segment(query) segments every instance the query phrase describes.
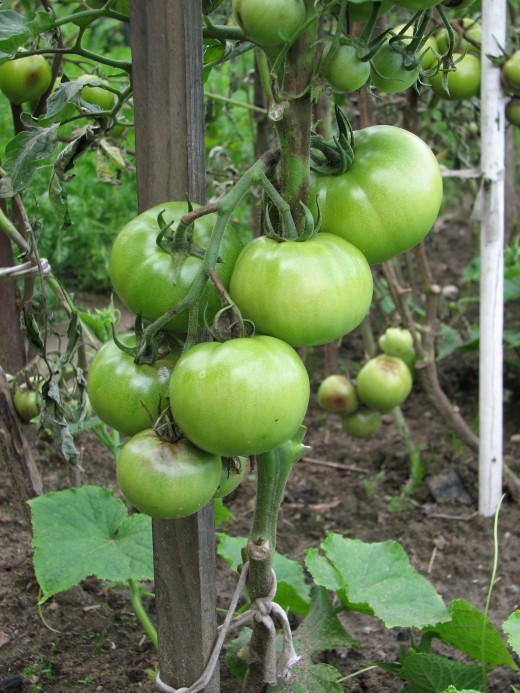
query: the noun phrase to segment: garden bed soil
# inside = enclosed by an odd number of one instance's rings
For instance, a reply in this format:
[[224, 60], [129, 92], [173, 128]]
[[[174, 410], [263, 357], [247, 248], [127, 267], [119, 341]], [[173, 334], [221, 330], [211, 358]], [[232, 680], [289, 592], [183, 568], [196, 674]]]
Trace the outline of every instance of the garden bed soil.
[[[279, 519], [278, 551], [295, 559], [303, 559], [307, 548], [319, 545], [329, 530], [366, 541], [396, 540], [402, 544], [416, 569], [431, 581], [446, 603], [459, 596], [484, 609], [493, 562], [493, 518], [479, 517], [477, 458], [439, 417], [426, 395], [416, 386], [403, 408], [414, 441], [420, 445], [428, 477], [411, 499], [396, 502], [408, 476], [407, 456], [392, 417], [386, 415], [381, 430], [369, 440], [356, 440], [343, 432], [340, 419], [318, 409], [315, 393], [325, 370], [322, 349], [315, 349], [312, 374], [313, 394], [307, 419], [309, 456], [295, 466], [287, 487]], [[38, 611], [38, 588], [32, 565], [31, 532], [4, 468], [0, 468], [0, 690], [45, 691], [63, 693], [78, 690], [134, 693], [155, 690], [151, 676], [157, 662], [156, 652], [133, 614], [128, 592], [110, 587], [91, 576], [81, 586], [55, 596]], [[520, 505], [507, 488], [498, 523], [499, 557], [497, 574], [490, 607], [490, 618], [498, 627], [520, 604]], [[345, 627], [360, 642], [359, 649], [329, 652], [323, 658], [348, 674], [363, 668], [366, 662], [397, 659], [404, 635], [400, 629], [386, 630], [377, 619], [354, 615], [344, 619]], [[478, 375], [476, 357], [458, 355], [441, 362], [441, 384], [469, 422], [477, 421]], [[505, 459], [516, 474], [520, 474], [520, 377], [505, 369]], [[112, 457], [95, 437], [85, 432], [78, 438], [85, 483], [105, 485], [118, 494]], [[462, 263], [462, 255], [474, 252], [467, 230], [461, 229], [449, 243], [436, 240], [436, 275], [446, 284], [456, 284]], [[25, 430], [34, 447], [46, 490], [67, 488], [70, 474], [47, 440], [40, 439], [29, 425]], [[255, 481], [247, 478], [226, 503], [236, 519], [226, 527], [230, 534], [247, 535], [252, 515]], [[344, 682], [345, 691], [392, 692], [402, 690], [403, 683], [383, 670], [372, 670]], [[218, 558], [219, 607], [226, 607], [236, 579], [224, 561]], [[503, 667], [490, 676], [491, 691], [509, 693], [519, 675]], [[340, 362], [363, 358], [360, 336], [356, 334], [345, 339], [340, 351]], [[240, 686], [222, 664], [222, 693], [238, 693]], [[440, 475], [454, 475], [460, 486], [448, 485], [452, 496], [438, 496]], [[155, 619], [153, 600], [145, 604]], [[1, 688], [10, 678], [13, 688]], [[94, 298], [99, 304], [106, 304], [106, 298]]]

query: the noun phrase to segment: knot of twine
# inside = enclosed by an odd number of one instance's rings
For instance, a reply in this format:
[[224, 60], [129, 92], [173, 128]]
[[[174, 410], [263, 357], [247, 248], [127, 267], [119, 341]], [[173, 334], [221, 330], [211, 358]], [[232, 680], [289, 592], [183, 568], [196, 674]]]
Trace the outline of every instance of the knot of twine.
[[40, 262], [37, 266], [31, 262], [27, 262], [10, 267], [0, 267], [0, 279], [5, 278], [18, 278], [30, 276], [48, 276], [51, 272], [51, 267], [49, 261], [45, 258], [41, 258]]
[[[249, 609], [238, 617], [233, 618], [241, 594], [244, 588], [250, 563], [245, 562], [223, 624], [219, 626], [217, 639], [202, 675], [191, 686], [175, 689], [163, 682], [158, 672], [155, 683], [157, 688], [164, 693], [198, 693], [204, 689], [210, 681], [218, 661], [225, 638], [230, 629], [238, 628], [253, 620], [262, 623], [268, 632], [268, 640], [264, 665], [264, 683], [275, 684], [279, 678], [286, 679], [290, 677], [290, 668], [301, 658], [295, 653], [290, 625], [285, 611], [273, 601], [277, 587], [276, 575], [273, 570], [271, 588], [267, 596], [254, 600]], [[281, 653], [277, 661], [276, 652], [276, 624], [283, 629], [283, 645]]]

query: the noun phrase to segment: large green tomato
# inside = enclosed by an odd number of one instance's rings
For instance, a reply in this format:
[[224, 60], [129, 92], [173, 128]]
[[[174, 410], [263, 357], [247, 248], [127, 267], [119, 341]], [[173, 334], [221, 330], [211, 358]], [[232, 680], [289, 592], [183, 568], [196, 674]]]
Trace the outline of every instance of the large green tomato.
[[393, 4], [396, 6], [406, 8], [408, 9], [421, 10], [427, 9], [440, 4], [441, 0], [393, 0]]
[[[174, 365], [179, 357], [179, 353], [172, 353], [152, 364], [135, 364], [132, 356], [124, 352], [111, 340], [100, 347], [93, 358], [88, 370], [87, 389], [91, 405], [99, 418], [108, 425], [126, 435], [133, 435], [140, 431], [151, 427], [153, 422], [166, 407], [169, 394], [169, 382]], [[129, 346], [135, 346], [135, 335], [122, 335], [118, 339]]]
[[140, 432], [128, 440], [121, 450], [117, 460], [117, 480], [122, 492], [129, 503], [142, 512], [152, 517], [162, 519], [174, 519], [194, 514], [212, 499], [221, 481], [222, 465], [220, 458], [202, 451], [184, 439], [171, 443], [160, 439], [152, 430], [148, 429]]
[[520, 126], [520, 98], [511, 98], [507, 103], [505, 109], [505, 114], [506, 118], [509, 123], [518, 127]]
[[441, 70], [430, 78], [432, 88], [436, 95], [442, 98], [450, 100], [465, 100], [480, 95], [481, 71], [481, 63], [480, 58], [475, 55], [468, 53], [463, 56], [454, 53], [453, 56], [455, 63], [456, 70], [447, 73], [447, 90], [444, 86], [443, 79], [443, 73]]
[[370, 62], [360, 60], [355, 46], [351, 44], [343, 44], [338, 47], [326, 65], [324, 75], [332, 90], [339, 93], [348, 93], [358, 90], [367, 82], [370, 75]]
[[[166, 202], [153, 207], [134, 218], [117, 235], [111, 252], [110, 269], [114, 289], [124, 304], [135, 314], [141, 315], [145, 321], [152, 322], [176, 305], [186, 296], [201, 267], [202, 259], [188, 255], [176, 275], [172, 255], [158, 246], [156, 240], [159, 230], [157, 219], [162, 210], [165, 222], [175, 221], [174, 226], [187, 211], [186, 202]], [[228, 227], [221, 245], [216, 270], [224, 286], [228, 286], [234, 264], [242, 248], [242, 244], [233, 228]], [[194, 223], [193, 240], [199, 247], [207, 248], [216, 217], [213, 213], [202, 217]], [[208, 284], [200, 303], [200, 313], [201, 319], [207, 306], [207, 319], [211, 320], [221, 306], [219, 295], [212, 284]], [[185, 311], [172, 319], [166, 327], [170, 332], [181, 334], [187, 331], [189, 314]]]
[[504, 85], [508, 91], [516, 95], [520, 95], [520, 50], [518, 50], [509, 57], [504, 64], [501, 72]]
[[[471, 18], [461, 18], [460, 21], [464, 30], [463, 37], [456, 30], [454, 40], [454, 51], [459, 53], [470, 52], [479, 54], [480, 50], [475, 44], [481, 45], [482, 41], [482, 27], [480, 23]], [[439, 53], [443, 54], [447, 53], [449, 43], [447, 30], [443, 27], [436, 35], [436, 39], [438, 47]]]
[[258, 333], [277, 337], [293, 346], [315, 346], [330, 342], [343, 336], [357, 327], [368, 312], [372, 298], [373, 285], [371, 269], [362, 253], [351, 244], [332, 234], [320, 233], [311, 240], [278, 242], [266, 236], [256, 238], [245, 246], [236, 263], [230, 282], [229, 293], [244, 317], [252, 321]]
[[81, 76], [76, 80], [85, 84], [81, 92], [82, 99], [90, 104], [98, 106], [103, 110], [110, 110], [114, 107], [116, 98], [115, 94], [100, 86], [91, 85], [91, 83], [98, 84], [98, 83], [108, 85], [107, 80], [102, 80], [99, 76], [91, 74], [85, 74]]
[[303, 0], [233, 0], [232, 6], [235, 19], [248, 39], [264, 48], [276, 47], [284, 43], [286, 37], [290, 36], [301, 27], [305, 20], [305, 5]]
[[439, 165], [431, 149], [417, 136], [403, 129], [386, 125], [376, 125], [354, 133], [354, 161], [351, 169], [342, 175], [317, 176], [313, 180], [309, 196], [309, 205], [317, 218], [316, 199], [322, 214], [321, 230], [340, 236], [362, 250], [370, 264], [382, 262], [412, 248], [422, 240], [431, 229], [439, 212], [442, 199], [442, 177]]
[[236, 338], [223, 343], [212, 342], [197, 344], [182, 354], [173, 371], [169, 387], [174, 398], [169, 401], [175, 421], [188, 439], [204, 450], [224, 457], [247, 456], [269, 451], [291, 438], [299, 428], [306, 412], [310, 391], [309, 379], [305, 367], [294, 349], [284, 342], [269, 336], [257, 336], [250, 338]]
[[27, 101], [37, 101], [48, 89], [52, 81], [52, 68], [43, 55], [32, 55], [11, 60], [0, 65], [0, 88], [11, 103], [19, 105]]
[[[365, 2], [355, 3], [350, 2], [348, 5], [349, 19], [353, 22], [361, 22], [369, 19], [373, 10], [374, 2], [366, 1]], [[382, 0], [378, 15], [384, 14], [383, 13], [388, 10], [392, 3], [388, 0]]]
[[372, 85], [384, 93], [395, 93], [403, 91], [414, 85], [419, 76], [418, 68], [407, 69], [404, 64], [403, 56], [388, 43], [384, 43], [371, 60], [371, 69], [370, 74]]
[[363, 365], [357, 377], [357, 392], [360, 400], [369, 407], [381, 412], [387, 412], [404, 402], [412, 390], [413, 381], [411, 373], [404, 361], [397, 357], [383, 354], [371, 359]]

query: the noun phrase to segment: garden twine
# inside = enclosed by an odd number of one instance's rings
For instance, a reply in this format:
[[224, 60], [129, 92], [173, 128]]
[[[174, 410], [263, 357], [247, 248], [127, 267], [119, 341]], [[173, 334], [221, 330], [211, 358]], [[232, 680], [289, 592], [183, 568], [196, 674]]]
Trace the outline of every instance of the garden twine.
[[48, 276], [51, 272], [51, 268], [50, 264], [46, 258], [41, 258], [40, 262], [37, 266], [31, 262], [27, 262], [10, 267], [0, 267], [0, 279], [7, 278], [20, 278], [30, 276]]
[[[223, 624], [218, 629], [219, 633], [210, 657], [204, 671], [197, 681], [190, 686], [175, 689], [163, 682], [158, 672], [156, 679], [156, 687], [164, 693], [199, 693], [208, 685], [219, 660], [219, 656], [226, 636], [230, 629], [240, 627], [252, 620], [263, 623], [269, 633], [266, 660], [264, 664], [264, 682], [270, 684], [275, 684], [278, 678], [287, 679], [290, 675], [290, 669], [300, 658], [294, 650], [290, 625], [285, 611], [273, 601], [277, 587], [276, 575], [272, 570], [272, 584], [269, 594], [265, 597], [256, 599], [248, 610], [239, 616], [233, 619], [239, 599], [243, 591], [245, 584], [250, 563], [246, 562], [244, 565]], [[282, 651], [277, 662], [276, 653], [276, 621], [282, 629], [283, 635], [283, 644]]]

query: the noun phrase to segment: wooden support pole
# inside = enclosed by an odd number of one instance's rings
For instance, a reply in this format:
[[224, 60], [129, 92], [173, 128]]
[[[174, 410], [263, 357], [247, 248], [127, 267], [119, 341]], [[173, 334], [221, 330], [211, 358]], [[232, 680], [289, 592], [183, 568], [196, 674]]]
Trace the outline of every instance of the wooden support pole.
[[[155, 0], [151, 2], [131, 0], [131, 34], [135, 115], [138, 204], [140, 211], [168, 200], [183, 200], [187, 194], [193, 202], [203, 202], [205, 197], [204, 109], [203, 105], [201, 0]], [[175, 521], [155, 520], [153, 526], [156, 601], [158, 617], [159, 661], [161, 680], [172, 687], [190, 686], [202, 673], [216, 636], [216, 560], [213, 505], [209, 504], [196, 515]], [[219, 693], [219, 676], [217, 671], [204, 693]]]
[[479, 511], [481, 515], [490, 516], [496, 512], [502, 492], [503, 445], [503, 255], [504, 233], [505, 145], [504, 97], [500, 82], [500, 70], [487, 56], [499, 56], [506, 41], [506, 0], [483, 0], [481, 119], [482, 147], [481, 163], [482, 173], [482, 206], [481, 243], [480, 334], [479, 394]]

